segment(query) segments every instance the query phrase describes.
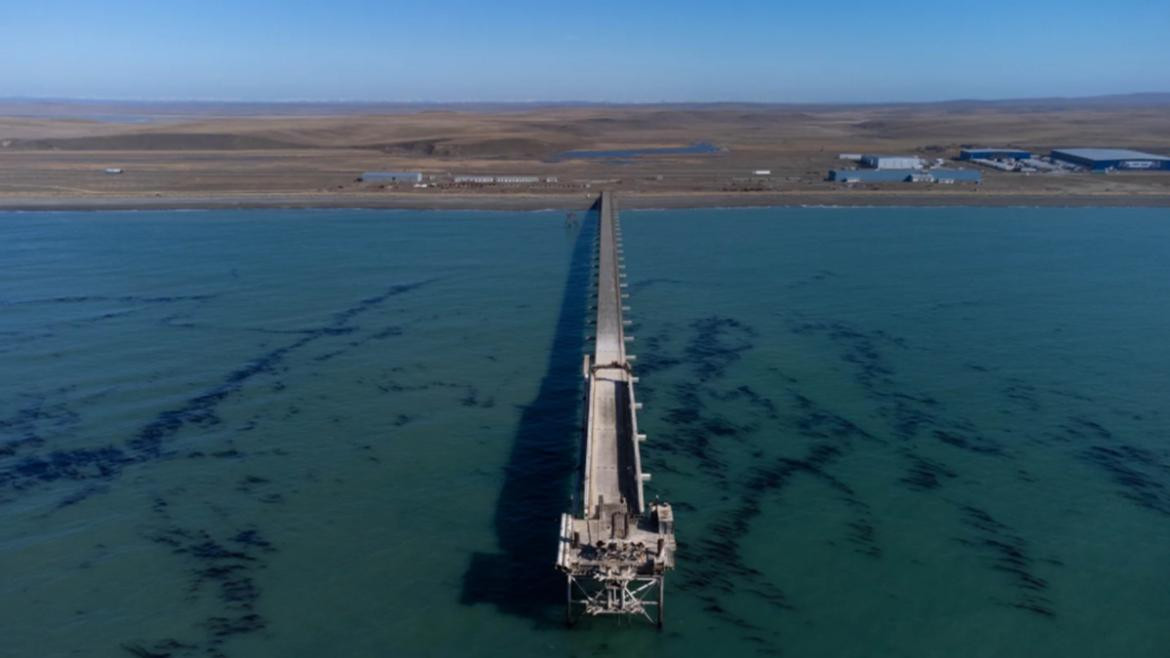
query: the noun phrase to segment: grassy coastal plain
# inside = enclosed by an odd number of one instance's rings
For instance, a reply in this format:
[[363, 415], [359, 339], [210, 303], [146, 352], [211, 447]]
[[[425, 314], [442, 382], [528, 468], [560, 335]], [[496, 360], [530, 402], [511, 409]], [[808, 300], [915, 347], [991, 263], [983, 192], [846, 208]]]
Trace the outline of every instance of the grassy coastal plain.
[[[0, 208], [348, 207], [527, 208], [584, 206], [603, 185], [621, 191], [624, 205], [647, 207], [766, 205], [1170, 205], [1170, 173], [1020, 174], [983, 169], [983, 185], [886, 184], [845, 186], [825, 181], [827, 170], [851, 164], [837, 159], [839, 152], [909, 153], [950, 162], [964, 145], [1021, 147], [1046, 155], [1050, 148], [1084, 146], [1123, 147], [1170, 155], [1170, 93], [1097, 98], [875, 105], [445, 105], [138, 103], [50, 101], [0, 101]], [[361, 184], [360, 173], [373, 170], [419, 171], [440, 181], [461, 174], [514, 174], [556, 179], [532, 185], [471, 186], [429, 181], [426, 188]], [[719, 146], [718, 153], [624, 158], [565, 159], [565, 151], [677, 147], [701, 142]]]

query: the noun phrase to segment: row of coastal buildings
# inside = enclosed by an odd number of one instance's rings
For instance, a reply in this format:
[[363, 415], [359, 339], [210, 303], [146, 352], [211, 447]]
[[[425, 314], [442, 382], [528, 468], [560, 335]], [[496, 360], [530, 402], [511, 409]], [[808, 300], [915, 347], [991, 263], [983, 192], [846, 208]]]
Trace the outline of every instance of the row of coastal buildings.
[[362, 173], [357, 182], [370, 184], [393, 185], [410, 185], [416, 187], [426, 187], [432, 185], [461, 185], [466, 186], [489, 185], [512, 185], [553, 184], [558, 183], [558, 178], [554, 176], [514, 175], [425, 175], [421, 172], [397, 171], [372, 171]]
[[1099, 172], [1122, 171], [1145, 171], [1170, 170], [1170, 157], [1127, 149], [1107, 148], [1075, 148], [1051, 150], [1047, 157], [1037, 156], [1029, 151], [1017, 149], [969, 148], [961, 150], [959, 159], [1006, 171], [1046, 171], [1056, 167], [1067, 169]]
[[947, 184], [964, 183], [981, 183], [981, 171], [970, 169], [944, 167], [942, 159], [936, 160], [932, 164], [919, 156], [911, 155], [896, 155], [858, 154], [843, 153], [839, 155], [839, 159], [857, 163], [856, 167], [829, 170], [828, 181], [847, 183], [887, 183], [902, 182]]
[[[1100, 148], [1082, 148], [1054, 149], [1046, 156], [1040, 156], [1026, 150], [1010, 148], [963, 148], [957, 159], [961, 162], [1006, 172], [1037, 173], [1066, 173], [1074, 171], [1104, 172], [1123, 171], [1170, 171], [1170, 157], [1124, 149]], [[932, 162], [915, 155], [883, 155], [842, 153], [838, 158], [857, 163], [852, 167], [829, 170], [828, 180], [845, 183], [921, 182], [947, 184], [962, 183], [978, 184], [982, 182], [982, 172], [975, 169], [945, 166], [944, 160], [936, 159]]]
[[[1015, 148], [984, 148], [964, 147], [955, 159], [958, 163], [949, 164], [942, 158], [928, 159], [918, 155], [893, 155], [850, 153], [841, 153], [838, 159], [851, 162], [850, 166], [829, 170], [828, 181], [850, 184], [890, 183], [979, 184], [983, 181], [983, 169], [1028, 174], [1058, 174], [1074, 172], [1157, 171], [1170, 171], [1170, 157], [1126, 149], [1106, 148], [1072, 148], [1051, 150], [1048, 155], [1038, 155], [1028, 150]], [[557, 176], [425, 173], [417, 171], [368, 171], [357, 178], [360, 183], [384, 187], [413, 187], [470, 188], [492, 186], [560, 186]], [[761, 169], [752, 172], [756, 178], [771, 176], [771, 170]]]

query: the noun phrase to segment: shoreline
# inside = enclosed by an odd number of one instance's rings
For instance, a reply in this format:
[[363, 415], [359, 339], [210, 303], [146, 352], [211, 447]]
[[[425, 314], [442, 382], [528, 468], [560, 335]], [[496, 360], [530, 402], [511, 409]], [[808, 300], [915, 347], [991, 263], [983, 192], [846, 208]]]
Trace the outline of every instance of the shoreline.
[[[272, 193], [93, 196], [0, 196], [0, 212], [63, 211], [276, 209], [480, 210], [526, 211], [551, 209], [573, 211], [589, 209], [599, 191], [569, 194], [477, 193], [378, 193], [374, 194]], [[673, 193], [618, 192], [621, 206], [626, 209], [664, 209], [777, 207], [1170, 207], [1170, 195], [1096, 194], [1014, 194], [975, 192], [938, 192], [866, 191], [755, 193], [679, 192]]]

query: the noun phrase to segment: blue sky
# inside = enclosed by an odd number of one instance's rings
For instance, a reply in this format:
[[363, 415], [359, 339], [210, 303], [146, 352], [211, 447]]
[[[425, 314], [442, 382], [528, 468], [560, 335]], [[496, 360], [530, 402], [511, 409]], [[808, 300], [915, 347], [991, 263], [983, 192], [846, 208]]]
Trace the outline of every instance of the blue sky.
[[680, 101], [872, 101], [1091, 95], [1143, 91], [1170, 91], [1170, 0], [968, 0], [706, 1], [485, 1], [401, 2], [269, 0], [152, 0], [0, 0], [0, 97], [68, 97], [146, 99], [462, 101], [581, 100], [631, 102]]

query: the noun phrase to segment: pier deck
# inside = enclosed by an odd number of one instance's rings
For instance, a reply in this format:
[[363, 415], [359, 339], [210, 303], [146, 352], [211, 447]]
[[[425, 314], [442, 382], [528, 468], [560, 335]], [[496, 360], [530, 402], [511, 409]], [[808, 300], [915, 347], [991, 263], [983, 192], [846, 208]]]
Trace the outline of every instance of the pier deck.
[[588, 384], [581, 508], [562, 517], [557, 567], [567, 574], [567, 618], [571, 622], [581, 615], [638, 615], [662, 625], [664, 602], [664, 575], [674, 564], [673, 513], [668, 503], [653, 503], [647, 511], [642, 484], [650, 477], [642, 472], [639, 445], [645, 437], [638, 433], [633, 373], [626, 353], [623, 311], [624, 267], [621, 263], [621, 241], [612, 192], [603, 192], [600, 201], [596, 335], [595, 351], [582, 370]]

